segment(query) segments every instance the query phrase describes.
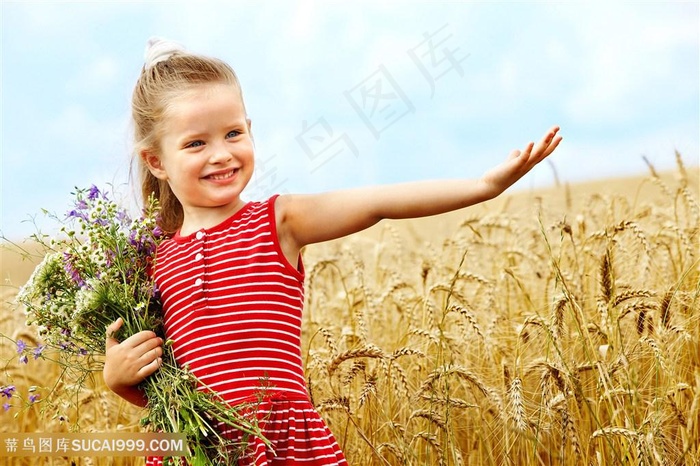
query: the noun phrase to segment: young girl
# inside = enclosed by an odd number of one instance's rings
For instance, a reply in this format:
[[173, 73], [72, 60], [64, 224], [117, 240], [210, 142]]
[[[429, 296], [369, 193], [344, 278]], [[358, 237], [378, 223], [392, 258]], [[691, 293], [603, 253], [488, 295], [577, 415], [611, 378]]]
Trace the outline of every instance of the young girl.
[[[162, 228], [171, 235], [158, 247], [154, 277], [163, 299], [166, 336], [171, 339], [177, 364], [188, 367], [205, 384], [215, 390], [232, 406], [257, 399], [263, 388], [265, 395], [259, 409], [264, 435], [274, 446], [274, 453], [261, 441], [253, 441], [251, 454], [238, 464], [252, 465], [343, 465], [347, 463], [333, 436], [310, 402], [302, 367], [301, 338], [304, 269], [300, 255], [302, 246], [342, 237], [367, 228], [381, 220], [430, 216], [469, 206], [496, 197], [556, 149], [561, 140], [556, 126], [549, 130], [538, 144], [529, 143], [523, 151], [514, 150], [506, 160], [476, 180], [429, 181], [363, 188], [308, 195], [280, 195], [261, 202], [245, 202], [239, 197], [253, 175], [254, 153], [251, 130], [238, 79], [230, 66], [218, 60], [188, 53], [171, 43], [150, 40], [145, 64], [133, 94], [133, 114], [137, 154], [141, 168], [143, 197], [155, 193], [162, 205]], [[152, 332], [144, 330], [120, 342], [108, 336], [104, 376], [107, 386], [128, 401], [145, 407], [146, 401], [136, 385], [160, 367], [163, 341]], [[108, 328], [109, 335], [122, 325], [119, 320]]]

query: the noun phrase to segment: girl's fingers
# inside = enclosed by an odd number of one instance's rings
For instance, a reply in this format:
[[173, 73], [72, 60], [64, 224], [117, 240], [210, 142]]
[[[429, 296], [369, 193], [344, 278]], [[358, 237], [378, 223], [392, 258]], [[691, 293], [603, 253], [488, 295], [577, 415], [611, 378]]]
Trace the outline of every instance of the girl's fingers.
[[542, 142], [546, 142], [544, 141], [550, 142], [556, 135], [560, 128], [557, 126], [553, 126], [545, 135], [543, 138]]
[[149, 339], [134, 347], [134, 351], [143, 354], [153, 350], [157, 348], [161, 348], [163, 344], [162, 339], [158, 337], [154, 337]]
[[554, 150], [562, 139], [561, 136], [555, 136], [559, 129], [559, 127], [555, 126], [544, 136], [542, 140], [539, 144], [535, 153], [537, 157], [536, 163], [538, 163], [554, 151]]
[[137, 374], [145, 378], [146, 377], [156, 371], [162, 364], [162, 347], [156, 347], [144, 353], [142, 357], [144, 365], [138, 370]]
[[158, 347], [147, 350], [141, 357], [142, 358], [144, 362], [149, 363], [156, 359], [160, 358], [161, 357], [163, 352], [161, 347]]
[[[153, 331], [147, 330], [143, 330], [127, 338], [121, 343], [126, 347], [135, 348], [144, 343], [154, 340], [156, 342], [150, 342], [155, 346], [154, 347], [162, 345], [162, 339], [158, 337]], [[123, 319], [121, 317], [106, 327], [106, 336], [108, 345], [107, 349], [119, 343], [114, 337], [114, 333], [122, 327], [123, 323]]]
[[563, 139], [561, 136], [557, 136], [554, 140], [550, 145], [547, 150], [546, 155], [548, 155], [552, 153]]
[[115, 321], [108, 325], [106, 329], [107, 337], [112, 337], [112, 334], [118, 330], [123, 324], [123, 319], [120, 317]]
[[111, 323], [106, 329], [106, 350], [120, 343], [114, 338], [114, 334], [123, 324], [123, 318], [118, 318], [115, 322]]
[[155, 340], [158, 341], [162, 339], [156, 337], [158, 336], [152, 331], [145, 330], [137, 333], [124, 340], [122, 343], [126, 347], [132, 348], [136, 348], [145, 343], [151, 340]]
[[520, 155], [525, 159], [529, 158], [531, 153], [534, 146], [534, 144], [533, 142], [529, 142], [525, 149]]
[[562, 139], [560, 136], [554, 139], [549, 141], [549, 144], [541, 149], [539, 155], [537, 162], [541, 161], [553, 152], [559, 143]]
[[138, 376], [144, 378], [154, 373], [162, 364], [162, 358], [157, 358], [148, 364], [142, 367], [137, 373]]
[[539, 154], [546, 152], [551, 143], [554, 136], [555, 132], [551, 131], [546, 134], [540, 142], [537, 148], [536, 153]]

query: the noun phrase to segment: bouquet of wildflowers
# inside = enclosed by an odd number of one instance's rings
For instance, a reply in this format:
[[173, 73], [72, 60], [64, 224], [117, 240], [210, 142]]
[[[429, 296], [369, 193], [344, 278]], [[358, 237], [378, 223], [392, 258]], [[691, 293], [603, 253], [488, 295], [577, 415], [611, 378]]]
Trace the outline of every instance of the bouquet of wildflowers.
[[[35, 358], [45, 355], [44, 348], [53, 348], [58, 353], [58, 362], [79, 379], [103, 368], [103, 361], [98, 357], [105, 354], [106, 326], [121, 317], [124, 323], [115, 336], [119, 341], [142, 330], [152, 330], [164, 338], [162, 311], [158, 292], [149, 273], [157, 246], [163, 235], [156, 222], [158, 207], [156, 200], [150, 199], [142, 217], [134, 220], [103, 192], [94, 186], [85, 190], [76, 190], [74, 207], [64, 219], [58, 219], [63, 225], [58, 238], [35, 237], [43, 247], [45, 255], [25, 286], [20, 289], [16, 300], [25, 307], [28, 325], [36, 325], [44, 344], [32, 350], [18, 340], [18, 354], [26, 363], [27, 354], [33, 351]], [[209, 390], [197, 390], [201, 385], [189, 371], [176, 367], [170, 345], [166, 341], [161, 368], [141, 383], [141, 387], [148, 400], [148, 414], [141, 422], [152, 431], [186, 433], [190, 455], [189, 462], [194, 465], [229, 464], [245, 450], [245, 442], [234, 444], [220, 435], [216, 426], [231, 426], [248, 435], [262, 436], [257, 425], [229, 406]]]

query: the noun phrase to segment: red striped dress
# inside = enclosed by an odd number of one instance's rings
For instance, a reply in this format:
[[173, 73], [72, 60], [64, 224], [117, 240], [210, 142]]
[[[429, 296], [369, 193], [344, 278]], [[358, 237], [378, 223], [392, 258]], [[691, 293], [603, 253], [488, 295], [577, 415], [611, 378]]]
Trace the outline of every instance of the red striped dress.
[[[166, 336], [172, 340], [175, 358], [180, 367], [187, 365], [198, 379], [219, 394], [231, 405], [258, 401], [263, 386], [264, 399], [257, 407], [264, 435], [273, 445], [274, 453], [259, 439], [252, 439], [248, 454], [238, 465], [347, 465], [345, 459], [334, 437], [310, 401], [303, 371], [301, 351], [301, 330], [304, 274], [300, 259], [298, 270], [286, 260], [277, 237], [274, 208], [276, 196], [264, 202], [250, 202], [226, 221], [210, 229], [204, 229], [187, 236], [176, 235], [160, 244], [157, 253], [155, 280], [161, 292], [164, 311]], [[159, 465], [160, 458], [148, 458], [146, 465]]]

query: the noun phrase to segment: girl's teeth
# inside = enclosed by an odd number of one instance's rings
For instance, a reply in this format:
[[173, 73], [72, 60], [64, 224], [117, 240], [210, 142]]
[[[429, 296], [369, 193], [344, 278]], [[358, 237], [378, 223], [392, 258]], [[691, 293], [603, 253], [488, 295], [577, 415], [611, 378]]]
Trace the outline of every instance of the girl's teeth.
[[220, 180], [228, 178], [233, 174], [235, 170], [232, 170], [232, 171], [225, 174], [217, 175], [212, 175], [211, 178], [215, 180]]

